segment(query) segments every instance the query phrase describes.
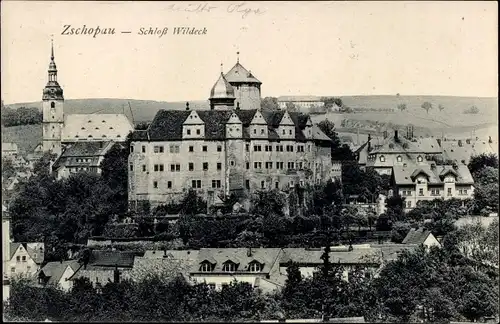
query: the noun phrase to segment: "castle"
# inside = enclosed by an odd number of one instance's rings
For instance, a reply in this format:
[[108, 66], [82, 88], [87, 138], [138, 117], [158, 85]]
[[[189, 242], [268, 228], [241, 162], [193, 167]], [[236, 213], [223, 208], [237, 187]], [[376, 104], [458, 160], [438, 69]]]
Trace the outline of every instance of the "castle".
[[210, 93], [210, 108], [205, 110], [192, 110], [187, 102], [185, 110], [162, 110], [158, 112], [147, 130], [136, 130], [132, 135], [129, 159], [129, 201], [131, 210], [176, 201], [184, 195], [187, 189], [192, 188], [205, 198], [209, 204], [217, 203], [221, 197], [234, 193], [238, 194], [264, 189], [278, 189], [285, 190], [300, 185], [319, 183], [330, 178], [332, 170], [331, 153], [331, 140], [313, 123], [308, 115], [282, 110], [265, 112], [261, 108], [261, 82], [249, 71], [242, 66], [238, 59], [235, 65], [225, 74], [221, 72]]

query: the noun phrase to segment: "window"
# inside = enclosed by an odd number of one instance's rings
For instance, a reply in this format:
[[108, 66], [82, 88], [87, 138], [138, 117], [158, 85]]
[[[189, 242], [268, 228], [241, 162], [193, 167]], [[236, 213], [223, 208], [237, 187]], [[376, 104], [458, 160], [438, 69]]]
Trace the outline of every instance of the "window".
[[235, 161], [233, 160], [231, 160], [230, 163], [231, 166], [234, 166], [235, 165]]
[[262, 265], [257, 262], [254, 262], [249, 265], [249, 271], [252, 272], [260, 272], [262, 267], [260, 266]]
[[419, 155], [417, 158], [418, 163], [419, 162], [422, 162], [423, 160], [422, 156]]
[[170, 145], [170, 153], [179, 153], [180, 149], [179, 145]]
[[383, 155], [379, 157], [380, 162], [385, 162], [385, 155], [384, 157]]
[[165, 165], [161, 164], [159, 166], [159, 171], [162, 172], [164, 171], [164, 166]]
[[194, 169], [194, 163], [189, 163], [188, 167], [189, 171], [193, 171]]
[[303, 162], [297, 162], [297, 167], [299, 170], [303, 169]]
[[264, 132], [264, 129], [261, 129], [261, 134], [264, 134], [265, 130]]
[[279, 183], [277, 180], [275, 183], [275, 188], [278, 189], [279, 189]]
[[285, 135], [286, 133], [285, 129], [283, 129], [282, 134]]
[[420, 188], [419, 191], [419, 196], [423, 196], [424, 195], [423, 188]]
[[235, 272], [236, 270], [236, 264], [235, 264], [231, 262], [227, 262], [223, 264], [223, 266], [222, 271], [227, 272]]
[[212, 188], [221, 188], [221, 180], [212, 180]]
[[302, 145], [298, 145], [297, 148], [297, 152], [304, 152], [304, 146]]
[[154, 153], [163, 153], [164, 151], [164, 147], [162, 146], [154, 146]]
[[201, 180], [192, 180], [192, 188], [201, 188]]
[[31, 272], [31, 266], [27, 266], [27, 272]]
[[407, 201], [406, 203], [406, 207], [409, 208], [413, 207], [412, 206], [412, 202], [411, 201]]
[[208, 164], [209, 163], [205, 162], [203, 164], [203, 170], [206, 171], [208, 170]]
[[222, 168], [222, 163], [218, 162], [220, 163], [217, 163], [217, 170], [221, 170]]
[[11, 267], [11, 273], [15, 273], [15, 267]]
[[262, 162], [254, 162], [254, 168], [257, 169], [262, 169]]
[[168, 181], [167, 184], [167, 188], [170, 189], [172, 188], [172, 181]]
[[207, 152], [207, 146], [206, 145], [202, 147], [202, 151], [205, 152]]
[[276, 162], [276, 169], [284, 169], [284, 162]]
[[257, 130], [255, 128], [253, 131], [254, 134], [257, 134]]
[[212, 267], [210, 263], [206, 262], [205, 262], [201, 264], [200, 269], [201, 272], [210, 272], [212, 269]]
[[216, 284], [214, 283], [209, 283], [208, 285], [210, 289], [215, 290], [216, 288]]
[[308, 145], [308, 152], [311, 152], [311, 145]]
[[250, 181], [248, 180], [245, 181], [246, 187], [246, 189], [250, 189]]
[[400, 156], [397, 156], [397, 162], [402, 162], [402, 156], [398, 155]]
[[154, 166], [154, 170], [156, 173], [159, 169], [159, 166], [160, 165], [156, 164]]
[[283, 145], [277, 145], [276, 147], [276, 151], [279, 152], [283, 152]]
[[51, 102], [51, 108], [55, 108], [55, 103], [53, 102]]
[[220, 152], [222, 151], [222, 146], [218, 145], [220, 146], [217, 146], [217, 151]]
[[294, 169], [294, 162], [288, 162], [288, 169]]
[[294, 151], [293, 148], [294, 148], [293, 145], [287, 145], [286, 147], [286, 151], [289, 152], [293, 152]]
[[259, 152], [261, 151], [261, 145], [254, 145], [254, 151]]
[[158, 183], [159, 182], [155, 181], [153, 183], [154, 188], [158, 188]]
[[272, 162], [266, 162], [265, 164], [265, 168], [268, 169], [272, 169]]
[[180, 172], [180, 164], [171, 164], [171, 172]]
[[467, 189], [464, 189], [463, 192], [464, 195], [467, 195]]
[[248, 152], [250, 147], [249, 143], [248, 145], [247, 143], [245, 146], [246, 148], [247, 153]]
[[447, 188], [447, 196], [452, 196], [452, 188]]
[[135, 169], [133, 169], [133, 166], [134, 165], [130, 164], [130, 170], [131, 172]]
[[200, 135], [201, 134], [201, 130], [199, 129], [197, 129], [196, 132], [197, 135]]
[[265, 187], [265, 181], [261, 181], [261, 188], [264, 189]]
[[146, 146], [144, 145], [142, 145], [142, 153], [146, 153]]
[[290, 128], [289, 133], [289, 135], [292, 135], [293, 132]]
[[266, 145], [265, 147], [265, 151], [268, 152], [272, 152], [272, 145]]
[[21, 258], [22, 257], [18, 256], [16, 258], [16, 262], [20, 262]]
[[246, 169], [250, 169], [250, 162], [246, 162]]
[[191, 135], [191, 130], [189, 129], [187, 129], [186, 133], [188, 134], [186, 135]]

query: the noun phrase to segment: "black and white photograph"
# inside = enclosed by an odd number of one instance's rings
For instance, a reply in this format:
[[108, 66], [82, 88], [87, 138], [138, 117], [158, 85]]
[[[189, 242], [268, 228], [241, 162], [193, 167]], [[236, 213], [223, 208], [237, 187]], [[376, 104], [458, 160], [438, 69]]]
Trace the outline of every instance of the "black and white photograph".
[[444, 324], [499, 323], [499, 317], [498, 2], [490, 1], [1, 1], [1, 94], [3, 322], [61, 322], [438, 323]]

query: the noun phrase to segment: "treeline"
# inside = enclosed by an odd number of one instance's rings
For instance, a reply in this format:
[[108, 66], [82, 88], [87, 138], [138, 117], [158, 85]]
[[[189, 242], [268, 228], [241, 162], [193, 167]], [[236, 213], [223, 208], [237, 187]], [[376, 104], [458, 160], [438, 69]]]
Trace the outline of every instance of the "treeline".
[[2, 106], [1, 113], [1, 125], [5, 127], [24, 125], [41, 124], [43, 117], [42, 112], [38, 108], [30, 107], [21, 107], [17, 109], [13, 109], [8, 107]]
[[13, 282], [9, 303], [3, 314], [7, 320], [54, 321], [217, 321], [233, 322], [277, 319], [336, 318], [362, 316], [369, 322], [422, 322], [475, 321], [497, 315], [498, 307], [498, 271], [463, 256], [453, 239], [445, 239], [443, 249], [433, 248], [428, 252], [423, 248], [401, 254], [397, 260], [389, 262], [376, 277], [366, 276], [366, 272], [359, 268], [349, 269], [349, 282], [342, 280], [342, 274], [345, 269], [330, 258], [329, 249], [325, 248], [322, 258], [323, 262], [312, 277], [302, 278], [297, 264], [289, 263], [287, 270], [287, 278], [284, 285], [279, 291], [264, 293], [247, 283], [234, 282], [217, 291], [205, 283], [191, 284], [176, 273], [165, 273], [162, 277], [150, 275], [141, 281], [125, 281], [108, 283], [103, 287], [93, 287], [87, 279], [76, 280], [72, 289], [67, 293], [51, 287], [38, 288], [23, 280]]

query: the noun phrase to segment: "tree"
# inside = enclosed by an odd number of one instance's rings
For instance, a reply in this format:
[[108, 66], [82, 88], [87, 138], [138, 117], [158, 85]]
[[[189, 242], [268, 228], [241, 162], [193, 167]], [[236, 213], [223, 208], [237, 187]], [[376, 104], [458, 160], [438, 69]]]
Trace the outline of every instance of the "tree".
[[492, 153], [488, 154], [489, 153], [483, 153], [481, 154], [472, 156], [469, 162], [468, 167], [470, 171], [473, 175], [477, 172], [486, 167], [491, 167], [497, 169], [499, 168], [499, 164], [498, 157], [496, 154]]
[[297, 106], [293, 103], [291, 102], [287, 102], [286, 105], [286, 110], [290, 112], [298, 112], [299, 110]]
[[429, 111], [429, 110], [433, 108], [432, 103], [428, 102], [424, 102], [421, 106], [421, 108], [425, 110], [428, 115]]
[[398, 103], [397, 108], [402, 112], [405, 110], [407, 110], [407, 105], [403, 103], [399, 104]]
[[262, 110], [273, 111], [279, 110], [279, 108], [278, 99], [275, 97], [266, 97], [261, 100], [261, 106]]
[[463, 113], [466, 114], [478, 114], [480, 110], [479, 109], [479, 108], [475, 106], [471, 106], [470, 108], [466, 109], [465, 109]]
[[15, 175], [16, 173], [16, 171], [13, 165], [12, 160], [5, 157], [3, 157], [2, 160], [2, 167], [1, 165], [2, 171], [2, 175], [3, 179], [7, 179]]
[[285, 199], [282, 193], [277, 190], [273, 190], [269, 191], [260, 191], [256, 192], [252, 199], [252, 206], [251, 213], [256, 215], [260, 215], [265, 217], [269, 215], [274, 214], [280, 216], [284, 216]]
[[438, 108], [440, 112], [444, 110], [445, 108], [441, 103], [440, 105], [439, 103]]

